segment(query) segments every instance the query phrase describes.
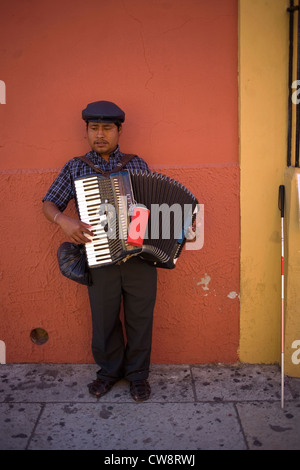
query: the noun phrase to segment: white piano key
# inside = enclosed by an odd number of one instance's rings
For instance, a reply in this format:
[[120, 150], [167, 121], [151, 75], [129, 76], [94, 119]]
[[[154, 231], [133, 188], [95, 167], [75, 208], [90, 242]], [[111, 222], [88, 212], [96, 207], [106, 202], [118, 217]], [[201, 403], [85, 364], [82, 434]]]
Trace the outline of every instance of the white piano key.
[[100, 208], [102, 201], [99, 188], [98, 180], [97, 176], [92, 176], [83, 179], [75, 181], [75, 187], [80, 219], [90, 225], [93, 233], [93, 237], [86, 235], [90, 240], [85, 245], [88, 263], [90, 267], [97, 266], [103, 264], [109, 264], [112, 260], [109, 247], [109, 242], [107, 233], [104, 229], [106, 222], [106, 216], [100, 216]]

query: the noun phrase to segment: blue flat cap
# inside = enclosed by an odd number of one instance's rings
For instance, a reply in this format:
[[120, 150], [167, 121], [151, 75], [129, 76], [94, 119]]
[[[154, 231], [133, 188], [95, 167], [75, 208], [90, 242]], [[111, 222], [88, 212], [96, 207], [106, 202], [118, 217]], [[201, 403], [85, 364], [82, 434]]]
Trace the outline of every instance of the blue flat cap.
[[125, 113], [115, 104], [111, 102], [107, 101], [96, 101], [98, 102], [89, 103], [86, 108], [82, 112], [82, 119], [87, 122], [103, 122], [116, 123], [120, 124], [125, 121]]

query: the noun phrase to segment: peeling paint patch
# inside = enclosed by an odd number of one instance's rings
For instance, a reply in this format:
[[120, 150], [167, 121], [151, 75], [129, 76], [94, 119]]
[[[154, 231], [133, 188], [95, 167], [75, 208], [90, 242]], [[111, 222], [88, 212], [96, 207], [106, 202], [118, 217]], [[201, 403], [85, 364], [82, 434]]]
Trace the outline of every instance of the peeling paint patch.
[[231, 291], [227, 296], [228, 298], [233, 299], [234, 299], [240, 295], [238, 294], [234, 291]]
[[205, 277], [200, 279], [202, 280], [198, 282], [197, 281], [197, 286], [200, 286], [201, 285], [203, 290], [209, 290], [209, 289], [208, 285], [211, 280], [211, 277], [205, 273]]

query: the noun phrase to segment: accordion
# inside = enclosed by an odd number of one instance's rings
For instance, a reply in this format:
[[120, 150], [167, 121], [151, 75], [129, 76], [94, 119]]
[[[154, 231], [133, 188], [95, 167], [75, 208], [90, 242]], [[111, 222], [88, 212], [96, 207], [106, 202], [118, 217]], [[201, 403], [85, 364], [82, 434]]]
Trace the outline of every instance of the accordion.
[[[133, 171], [125, 170], [111, 174], [109, 178], [97, 174], [79, 178], [75, 180], [76, 201], [80, 219], [92, 226], [93, 237], [90, 242], [85, 244], [88, 266], [94, 268], [125, 261], [131, 256], [138, 255], [158, 267], [171, 269], [175, 267], [176, 262], [186, 241], [185, 230], [193, 223], [198, 207], [198, 202], [191, 192], [177, 181], [159, 173], [144, 172], [139, 170]], [[135, 225], [135, 233], [128, 236], [133, 225]], [[141, 236], [141, 227], [145, 228]]]

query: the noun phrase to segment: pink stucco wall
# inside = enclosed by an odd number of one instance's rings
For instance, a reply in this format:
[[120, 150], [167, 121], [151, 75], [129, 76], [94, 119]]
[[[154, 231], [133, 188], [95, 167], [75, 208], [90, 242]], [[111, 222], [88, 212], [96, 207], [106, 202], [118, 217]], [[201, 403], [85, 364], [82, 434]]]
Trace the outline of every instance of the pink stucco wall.
[[[26, 1], [13, 0], [1, 8], [0, 28], [1, 62], [0, 79], [6, 83], [6, 104], [0, 104], [0, 161], [2, 230], [1, 235], [1, 291], [2, 299], [0, 337], [7, 345], [7, 362], [92, 362], [90, 350], [91, 328], [87, 289], [63, 278], [58, 271], [56, 260], [57, 247], [64, 239], [63, 234], [41, 215], [41, 199], [59, 170], [68, 159], [86, 152], [88, 148], [81, 111], [89, 101], [105, 99], [114, 101], [126, 111], [126, 120], [120, 144], [123, 151], [136, 153], [147, 160], [152, 169], [167, 174], [185, 184], [205, 207], [205, 241], [202, 250], [183, 252], [174, 271], [159, 270], [158, 297], [155, 313], [152, 362], [222, 362], [236, 361], [239, 336], [239, 196], [237, 74], [237, 0], [225, 0], [217, 3], [206, 0], [117, 0], [113, 2], [56, 0]], [[49, 334], [49, 341], [41, 347], [30, 341], [31, 329], [43, 327]]]

